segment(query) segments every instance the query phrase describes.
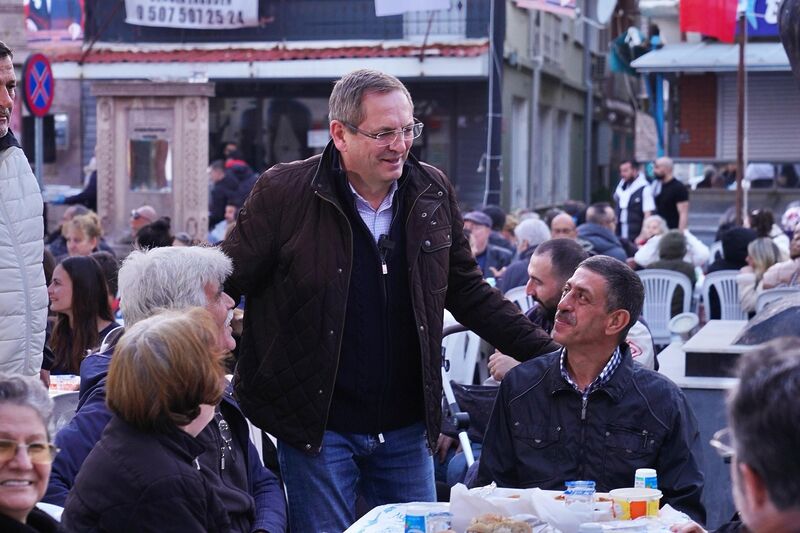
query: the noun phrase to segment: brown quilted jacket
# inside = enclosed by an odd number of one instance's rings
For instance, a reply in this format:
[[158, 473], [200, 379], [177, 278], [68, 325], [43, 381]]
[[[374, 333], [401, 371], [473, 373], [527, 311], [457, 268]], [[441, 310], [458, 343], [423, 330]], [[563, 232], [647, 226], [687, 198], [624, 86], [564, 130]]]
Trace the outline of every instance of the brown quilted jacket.
[[[233, 259], [234, 271], [224, 289], [235, 299], [246, 294], [247, 306], [235, 380], [235, 392], [243, 411], [253, 423], [288, 444], [314, 455], [320, 451], [336, 377], [352, 261], [352, 231], [335, 192], [331, 162], [334, 147], [330, 143], [324, 153], [306, 160], [273, 166], [260, 177], [239, 215], [236, 227], [221, 248]], [[446, 306], [457, 320], [509, 355], [525, 359], [557, 349], [545, 332], [532, 325], [515, 306], [484, 282], [465, 237], [454, 190], [442, 172], [409, 156], [408, 183], [403, 187], [407, 258], [412, 301], [421, 350], [426, 424], [430, 448], [434, 450], [441, 418], [441, 346], [443, 310]]]

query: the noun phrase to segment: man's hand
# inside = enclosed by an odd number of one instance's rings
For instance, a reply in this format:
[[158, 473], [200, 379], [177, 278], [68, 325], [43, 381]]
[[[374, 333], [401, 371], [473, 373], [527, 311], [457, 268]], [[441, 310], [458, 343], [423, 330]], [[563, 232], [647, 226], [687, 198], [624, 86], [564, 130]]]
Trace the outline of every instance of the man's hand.
[[700, 525], [694, 522], [689, 522], [684, 524], [671, 526], [670, 530], [675, 533], [708, 533]]
[[437, 447], [436, 451], [440, 464], [443, 464], [447, 456], [449, 449], [457, 445], [458, 446], [456, 451], [460, 450], [460, 445], [459, 441], [448, 436], [444, 434], [440, 433], [437, 443]]
[[521, 363], [517, 360], [498, 351], [490, 356], [488, 363], [488, 369], [493, 378], [498, 381], [502, 381], [507, 372]]

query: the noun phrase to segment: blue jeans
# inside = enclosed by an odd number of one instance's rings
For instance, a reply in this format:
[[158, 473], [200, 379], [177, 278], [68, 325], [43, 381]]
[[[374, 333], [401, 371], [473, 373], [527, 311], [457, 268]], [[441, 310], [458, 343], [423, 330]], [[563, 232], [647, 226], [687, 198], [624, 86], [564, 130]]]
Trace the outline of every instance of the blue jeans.
[[401, 429], [385, 432], [382, 436], [325, 431], [321, 453], [315, 458], [279, 441], [278, 455], [282, 477], [286, 486], [289, 508], [289, 520], [292, 533], [341, 533], [356, 520], [355, 511], [357, 495], [362, 496], [370, 508], [383, 504], [419, 501], [435, 501], [436, 497], [433, 470], [433, 461], [426, 443], [424, 423], [418, 423]]

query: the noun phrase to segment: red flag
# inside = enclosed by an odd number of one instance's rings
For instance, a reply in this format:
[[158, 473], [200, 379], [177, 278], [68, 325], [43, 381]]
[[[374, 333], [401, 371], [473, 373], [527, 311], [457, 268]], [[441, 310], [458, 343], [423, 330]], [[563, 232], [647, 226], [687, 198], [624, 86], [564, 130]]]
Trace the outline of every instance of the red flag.
[[738, 0], [680, 0], [680, 31], [685, 32], [697, 32], [718, 38], [722, 42], [732, 43], [735, 41], [736, 15]]

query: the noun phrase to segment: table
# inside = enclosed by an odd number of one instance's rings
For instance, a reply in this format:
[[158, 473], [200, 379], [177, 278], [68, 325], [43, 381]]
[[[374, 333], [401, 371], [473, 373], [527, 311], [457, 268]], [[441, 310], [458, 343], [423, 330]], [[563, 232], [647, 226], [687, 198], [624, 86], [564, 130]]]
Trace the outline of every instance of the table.
[[406, 509], [410, 505], [421, 506], [433, 512], [440, 511], [447, 511], [449, 508], [449, 504], [445, 502], [410, 503], [390, 504], [383, 505], [372, 509], [346, 530], [345, 533], [403, 533], [404, 531]]

